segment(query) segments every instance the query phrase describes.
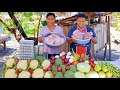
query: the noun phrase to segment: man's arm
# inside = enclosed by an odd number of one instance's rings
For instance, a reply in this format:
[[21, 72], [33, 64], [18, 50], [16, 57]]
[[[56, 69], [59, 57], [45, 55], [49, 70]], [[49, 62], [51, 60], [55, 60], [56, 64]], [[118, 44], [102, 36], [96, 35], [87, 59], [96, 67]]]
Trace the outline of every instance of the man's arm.
[[43, 41], [41, 37], [38, 38], [39, 43], [42, 43]]
[[43, 34], [43, 30], [42, 28], [39, 32], [38, 38], [38, 42], [41, 43], [43, 42], [42, 38]]
[[67, 42], [70, 44], [74, 42], [75, 40], [71, 37], [73, 33], [72, 28], [68, 33]]
[[95, 44], [97, 44], [97, 38], [93, 38], [92, 36], [91, 41]]
[[92, 33], [92, 36], [91, 41], [95, 44], [97, 44], [97, 37], [95, 32], [91, 27], [92, 31], [91, 29]]
[[73, 42], [72, 38], [67, 38], [67, 42], [70, 44], [73, 43]]

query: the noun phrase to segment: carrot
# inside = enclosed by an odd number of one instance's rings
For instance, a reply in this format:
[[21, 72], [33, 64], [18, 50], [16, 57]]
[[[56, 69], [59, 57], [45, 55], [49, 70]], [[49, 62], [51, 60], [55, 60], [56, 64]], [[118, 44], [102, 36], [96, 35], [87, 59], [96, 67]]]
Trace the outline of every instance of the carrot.
[[56, 74], [56, 72], [53, 72], [54, 77]]
[[71, 64], [73, 65], [77, 65], [78, 63], [78, 61], [75, 61]]
[[65, 74], [65, 70], [62, 70], [62, 73]]

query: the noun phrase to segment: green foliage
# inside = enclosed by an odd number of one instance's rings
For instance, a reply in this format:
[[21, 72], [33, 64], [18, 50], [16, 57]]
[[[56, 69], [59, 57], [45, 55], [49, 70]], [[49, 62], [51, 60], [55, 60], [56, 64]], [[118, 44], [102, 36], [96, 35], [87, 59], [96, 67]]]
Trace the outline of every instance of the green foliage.
[[[15, 12], [15, 14], [14, 14], [17, 19], [23, 28], [23, 29], [28, 36], [33, 37], [34, 36], [34, 32], [37, 38], [37, 36], [38, 23], [41, 13], [43, 13], [44, 15], [47, 13], [40, 12]], [[4, 16], [3, 20], [8, 26], [10, 28], [16, 28], [16, 27], [13, 22], [9, 16], [7, 12], [0, 12], [0, 14], [3, 18]], [[3, 26], [4, 28], [4, 33], [9, 34], [10, 34], [10, 33], [4, 25], [0, 22], [0, 26]], [[40, 27], [41, 29], [42, 25], [40, 22]]]
[[110, 22], [114, 25], [114, 28], [118, 31], [120, 31], [120, 12], [114, 12], [113, 11], [112, 16], [114, 16], [116, 19]]

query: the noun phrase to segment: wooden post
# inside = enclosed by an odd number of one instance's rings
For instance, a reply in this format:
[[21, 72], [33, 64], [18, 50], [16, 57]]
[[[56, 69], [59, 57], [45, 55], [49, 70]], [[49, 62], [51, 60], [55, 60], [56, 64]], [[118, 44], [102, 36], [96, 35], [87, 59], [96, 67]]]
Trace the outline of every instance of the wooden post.
[[106, 15], [105, 22], [107, 22], [107, 17]]
[[[93, 57], [95, 56], [94, 53], [94, 43], [92, 42], [91, 44], [92, 46], [90, 51]], [[88, 15], [88, 26], [90, 26], [90, 21], [91, 15]]]
[[88, 26], [90, 26], [90, 20], [91, 16], [89, 14], [88, 16]]
[[101, 23], [101, 13], [99, 16], [99, 23]]
[[108, 16], [108, 35], [109, 47], [109, 60], [111, 60], [111, 45], [110, 32], [110, 16]]
[[[85, 13], [87, 17], [88, 15], [88, 26], [90, 26], [90, 22], [91, 16], [95, 13], [93, 12], [87, 12]], [[90, 51], [92, 55], [93, 58], [94, 56], [94, 45], [91, 41], [91, 50]]]

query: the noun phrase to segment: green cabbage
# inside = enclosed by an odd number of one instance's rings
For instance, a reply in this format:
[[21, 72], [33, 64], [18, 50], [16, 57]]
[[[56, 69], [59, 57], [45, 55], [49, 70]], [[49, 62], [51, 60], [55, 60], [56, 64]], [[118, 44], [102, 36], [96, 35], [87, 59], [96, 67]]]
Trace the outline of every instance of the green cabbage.
[[64, 77], [67, 78], [75, 78], [74, 73], [71, 71], [69, 70], [65, 72]]
[[62, 65], [63, 63], [61, 59], [59, 58], [58, 57], [55, 61], [55, 65]]
[[80, 72], [75, 72], [74, 74], [75, 78], [85, 78], [85, 74]]
[[63, 78], [63, 76], [62, 72], [57, 72], [54, 78]]
[[98, 73], [94, 71], [90, 71], [90, 72], [86, 74], [86, 78], [99, 78], [99, 77]]
[[83, 63], [78, 63], [77, 66], [77, 70], [83, 73], [88, 73], [90, 70], [91, 66], [89, 64], [82, 62]]
[[53, 75], [51, 71], [47, 71], [44, 76], [44, 78], [53, 78]]
[[76, 66], [72, 65], [70, 65], [70, 69], [72, 72], [76, 72], [77, 71]]

